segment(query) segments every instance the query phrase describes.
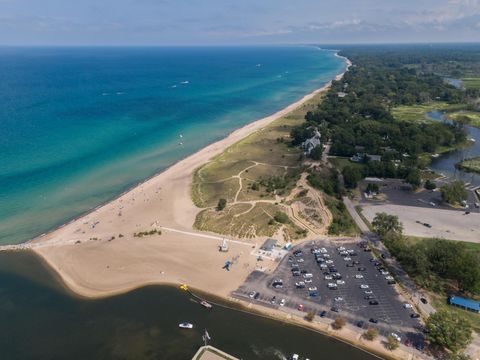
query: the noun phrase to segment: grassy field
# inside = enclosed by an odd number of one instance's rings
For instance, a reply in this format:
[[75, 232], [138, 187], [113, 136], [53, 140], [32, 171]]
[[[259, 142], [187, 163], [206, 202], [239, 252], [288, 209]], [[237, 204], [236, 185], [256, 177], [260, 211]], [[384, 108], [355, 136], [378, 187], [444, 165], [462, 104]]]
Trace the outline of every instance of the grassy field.
[[449, 113], [448, 115], [449, 119], [456, 120], [460, 117], [464, 117], [468, 118], [469, 122], [469, 125], [480, 128], [480, 112], [468, 111], [455, 111], [457, 112]]
[[394, 117], [398, 120], [403, 121], [428, 121], [427, 113], [434, 110], [448, 110], [452, 106], [445, 102], [432, 102], [432, 103], [417, 105], [405, 105], [399, 106], [392, 108], [391, 112]]
[[480, 78], [476, 77], [469, 77], [467, 78], [462, 78], [461, 80], [464, 87], [468, 89], [479, 89], [480, 87]]
[[441, 296], [437, 294], [432, 294], [432, 305], [437, 311], [442, 310], [447, 310], [455, 313], [458, 317], [468, 319], [472, 325], [473, 329], [478, 333], [480, 333], [480, 314], [478, 314], [471, 312], [452, 306], [447, 303], [447, 296]]
[[[285, 206], [281, 203], [294, 187], [303, 169], [302, 165], [303, 155], [301, 150], [289, 145], [289, 135], [292, 128], [303, 122], [306, 112], [313, 110], [321, 100], [321, 93], [295, 110], [231, 146], [222, 153], [195, 171], [192, 188], [192, 199], [197, 206], [204, 209], [198, 214], [194, 225], [197, 229], [240, 237], [271, 236], [281, 228], [288, 239], [295, 239], [304, 236], [304, 230], [291, 221], [281, 224], [271, 219], [280, 211], [285, 212]], [[227, 207], [222, 211], [216, 211], [215, 207], [221, 197], [227, 200]]]
[[466, 159], [456, 164], [456, 167], [462, 170], [469, 172], [473, 172], [480, 173], [480, 157], [476, 157], [472, 158]]

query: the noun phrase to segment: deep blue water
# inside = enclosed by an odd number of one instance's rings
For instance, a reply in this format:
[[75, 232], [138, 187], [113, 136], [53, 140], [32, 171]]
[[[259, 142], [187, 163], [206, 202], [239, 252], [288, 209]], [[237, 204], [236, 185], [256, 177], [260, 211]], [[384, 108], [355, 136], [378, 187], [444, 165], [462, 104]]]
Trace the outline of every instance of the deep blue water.
[[213, 48], [0, 48], [0, 243], [14, 243], [23, 241], [49, 230], [115, 196], [127, 188], [247, 123], [275, 112], [329, 81], [345, 69], [345, 63], [332, 52], [312, 47], [219, 47]]

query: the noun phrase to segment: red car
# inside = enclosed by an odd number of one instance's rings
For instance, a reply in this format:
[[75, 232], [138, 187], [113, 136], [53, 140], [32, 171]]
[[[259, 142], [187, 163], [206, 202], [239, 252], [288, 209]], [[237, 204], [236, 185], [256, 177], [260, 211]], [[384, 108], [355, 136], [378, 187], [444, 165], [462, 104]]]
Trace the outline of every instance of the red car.
[[304, 306], [301, 304], [300, 303], [297, 307], [298, 310], [300, 311], [304, 311]]

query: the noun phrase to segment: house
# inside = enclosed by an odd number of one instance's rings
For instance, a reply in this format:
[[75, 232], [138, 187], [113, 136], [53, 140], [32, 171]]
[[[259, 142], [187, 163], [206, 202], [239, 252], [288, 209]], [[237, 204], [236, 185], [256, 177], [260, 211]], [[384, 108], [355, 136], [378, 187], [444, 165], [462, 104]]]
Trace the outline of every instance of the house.
[[374, 155], [362, 153], [357, 153], [357, 154], [352, 156], [350, 159], [350, 161], [355, 162], [362, 162], [366, 159], [368, 161], [381, 161], [381, 155]]
[[301, 144], [302, 149], [304, 150], [304, 154], [306, 155], [310, 155], [311, 151], [316, 147], [321, 145], [321, 136], [320, 132], [316, 129], [315, 128], [314, 135], [314, 136], [308, 139]]
[[450, 305], [459, 307], [465, 310], [471, 311], [473, 312], [480, 313], [480, 302], [456, 296], [451, 296], [448, 298], [448, 302]]

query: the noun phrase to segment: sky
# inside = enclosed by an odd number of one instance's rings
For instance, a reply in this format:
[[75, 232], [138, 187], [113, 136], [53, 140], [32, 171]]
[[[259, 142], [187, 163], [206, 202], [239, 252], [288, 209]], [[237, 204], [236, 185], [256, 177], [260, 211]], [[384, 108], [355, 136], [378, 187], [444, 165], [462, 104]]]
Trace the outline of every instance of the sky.
[[357, 43], [438, 42], [480, 42], [480, 0], [234, 0], [0, 0], [0, 45], [227, 45], [314, 43], [322, 44]]

